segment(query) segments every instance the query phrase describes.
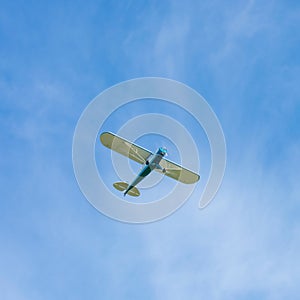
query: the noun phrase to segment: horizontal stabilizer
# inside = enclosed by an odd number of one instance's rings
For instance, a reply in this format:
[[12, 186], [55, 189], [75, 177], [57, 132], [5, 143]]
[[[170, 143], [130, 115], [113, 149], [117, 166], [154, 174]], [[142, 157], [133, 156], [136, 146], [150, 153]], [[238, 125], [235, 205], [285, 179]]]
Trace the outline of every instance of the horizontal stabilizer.
[[125, 191], [128, 186], [128, 184], [124, 182], [117, 182], [113, 184], [114, 188], [120, 191]]
[[133, 196], [136, 197], [140, 196], [140, 194], [139, 190], [135, 187], [134, 187], [128, 191], [127, 195]]
[[[120, 191], [125, 191], [127, 189], [128, 185], [128, 183], [124, 182], [117, 182], [113, 184], [114, 188]], [[127, 193], [127, 195], [133, 196], [135, 197], [140, 196], [140, 192], [139, 191], [136, 187], [132, 187]]]

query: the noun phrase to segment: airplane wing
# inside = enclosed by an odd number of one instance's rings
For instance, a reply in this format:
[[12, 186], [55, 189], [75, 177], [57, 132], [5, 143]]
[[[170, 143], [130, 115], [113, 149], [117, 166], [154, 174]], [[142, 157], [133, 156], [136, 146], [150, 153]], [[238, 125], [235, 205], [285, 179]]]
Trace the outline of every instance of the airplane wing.
[[[164, 175], [165, 175], [179, 181], [183, 183], [190, 184], [197, 182], [200, 178], [200, 176], [192, 171], [189, 170], [173, 162], [163, 158], [159, 163], [161, 167], [165, 169], [165, 171]], [[157, 169], [154, 170], [161, 172], [163, 170]]]
[[148, 150], [137, 145], [131, 142], [112, 133], [108, 132], [105, 132], [100, 135], [100, 140], [102, 144], [108, 148], [113, 150], [137, 162], [141, 164], [144, 164], [150, 155], [154, 154]]

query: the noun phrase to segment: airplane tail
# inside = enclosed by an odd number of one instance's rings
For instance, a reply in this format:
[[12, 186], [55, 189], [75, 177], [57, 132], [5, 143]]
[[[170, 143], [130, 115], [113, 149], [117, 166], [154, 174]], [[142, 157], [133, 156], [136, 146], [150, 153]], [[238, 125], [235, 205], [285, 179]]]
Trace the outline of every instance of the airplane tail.
[[[128, 187], [128, 183], [124, 182], [117, 182], [113, 184], [114, 188], [120, 191], [125, 191]], [[136, 197], [140, 195], [140, 194], [139, 190], [135, 187], [132, 187], [127, 193], [128, 195]]]

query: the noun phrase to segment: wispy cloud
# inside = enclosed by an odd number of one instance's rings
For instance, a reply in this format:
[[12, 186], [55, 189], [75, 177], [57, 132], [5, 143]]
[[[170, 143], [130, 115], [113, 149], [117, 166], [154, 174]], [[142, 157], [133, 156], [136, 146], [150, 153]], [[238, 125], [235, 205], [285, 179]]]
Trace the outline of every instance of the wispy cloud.
[[[272, 174], [265, 172], [261, 173], [253, 170], [252, 180], [237, 178], [235, 174], [226, 180], [214, 203], [204, 211], [197, 211], [194, 204], [189, 204], [176, 213], [170, 219], [145, 230], [145, 238], [147, 254], [152, 262], [152, 281], [158, 297], [162, 297], [166, 299], [181, 299], [185, 297], [192, 299], [206, 298], [215, 299], [245, 299], [249, 297], [253, 299], [276, 299], [297, 297], [300, 266], [298, 262], [298, 249], [300, 245], [299, 233], [300, 225], [298, 221], [290, 221], [286, 213], [285, 200], [285, 187], [278, 188], [280, 181], [273, 179]], [[256, 164], [256, 171], [262, 167]]]
[[[26, 13], [20, 10], [16, 19], [12, 7], [8, 10], [1, 10], [1, 24], [6, 31], [3, 36], [0, 85], [1, 109], [1, 210], [0, 297], [12, 299], [67, 299], [98, 298], [117, 299], [152, 298], [163, 299], [297, 299], [299, 292], [299, 193], [299, 100], [299, 33], [299, 8], [290, 3], [248, 1], [241, 3], [234, 1], [223, 3], [218, 1], [181, 4], [177, 1], [104, 6], [89, 0], [87, 5], [63, 6], [52, 2], [47, 12], [38, 7], [26, 6]], [[216, 198], [203, 212], [197, 209], [198, 198], [194, 195], [183, 207], [170, 217], [160, 222], [139, 226], [117, 223], [98, 213], [90, 206], [78, 189], [72, 169], [71, 150], [73, 131], [79, 115], [90, 99], [107, 86], [124, 79], [148, 76], [166, 76], [189, 83], [200, 92], [205, 90], [223, 125], [229, 151], [226, 178]], [[15, 22], [17, 31], [10, 31]]]

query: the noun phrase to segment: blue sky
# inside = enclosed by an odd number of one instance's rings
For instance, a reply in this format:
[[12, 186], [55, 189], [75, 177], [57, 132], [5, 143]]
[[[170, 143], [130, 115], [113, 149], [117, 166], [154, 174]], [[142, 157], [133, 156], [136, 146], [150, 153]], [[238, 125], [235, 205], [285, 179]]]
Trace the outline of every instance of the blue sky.
[[[299, 294], [300, 269], [299, 174], [300, 60], [300, 7], [298, 1], [186, 1], [102, 1], [58, 1], [44, 2], [18, 1], [1, 2], [0, 19], [0, 91], [1, 135], [0, 162], [1, 166], [0, 237], [0, 299], [296, 299]], [[227, 168], [223, 183], [214, 201], [205, 210], [198, 210], [198, 197], [194, 196], [180, 209], [171, 216], [161, 221], [143, 225], [124, 224], [110, 219], [97, 212], [82, 195], [74, 177], [72, 162], [72, 138], [78, 118], [88, 103], [103, 90], [119, 82], [142, 76], [159, 76], [178, 80], [192, 87], [204, 96], [216, 113], [223, 127], [227, 144]], [[192, 128], [191, 132], [201, 147], [208, 147], [197, 135], [198, 131]], [[200, 182], [196, 192], [201, 193], [205, 182]], [[144, 146], [152, 140], [143, 140]], [[208, 177], [203, 168], [203, 178]], [[149, 111], [146, 105], [141, 111]]]

